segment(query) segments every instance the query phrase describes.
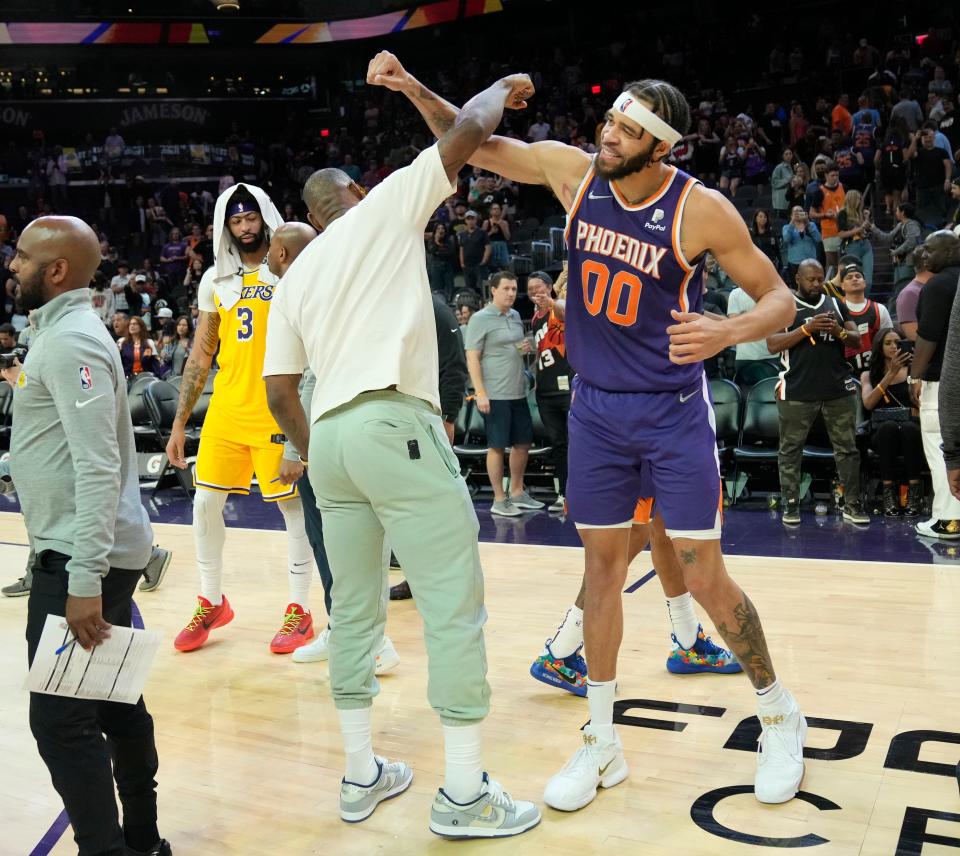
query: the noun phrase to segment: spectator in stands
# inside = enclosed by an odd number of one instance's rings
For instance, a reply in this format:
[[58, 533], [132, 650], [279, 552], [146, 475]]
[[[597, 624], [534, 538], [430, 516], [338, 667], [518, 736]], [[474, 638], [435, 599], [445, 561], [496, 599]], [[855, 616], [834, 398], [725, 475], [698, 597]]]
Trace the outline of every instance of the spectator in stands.
[[101, 259], [98, 269], [102, 274], [111, 280], [117, 273], [117, 269], [118, 255], [115, 247], [111, 246], [109, 240], [104, 238], [100, 241]]
[[787, 192], [794, 178], [795, 155], [793, 148], [787, 147], [783, 151], [780, 162], [773, 170], [770, 181], [772, 201], [772, 208], [775, 214], [782, 217], [786, 217], [790, 208], [787, 196]]
[[846, 195], [843, 206], [837, 217], [838, 234], [842, 242], [841, 249], [843, 254], [857, 257], [862, 267], [868, 294], [873, 282], [874, 256], [872, 246], [866, 236], [869, 229], [870, 221], [869, 211], [865, 211], [862, 194], [857, 190], [849, 190]]
[[765, 183], [767, 178], [768, 170], [766, 159], [766, 150], [755, 138], [751, 137], [747, 141], [745, 148], [744, 175], [744, 183], [755, 186]]
[[[476, 398], [476, 405], [484, 417], [488, 448], [486, 465], [494, 496], [491, 514], [510, 517], [520, 516], [525, 509], [542, 509], [544, 504], [533, 499], [525, 490], [524, 481], [529, 450], [533, 440], [532, 420], [527, 400], [527, 380], [524, 370], [523, 355], [533, 352], [532, 343], [525, 335], [523, 323], [517, 311], [512, 308], [517, 294], [517, 281], [514, 273], [502, 271], [491, 276], [492, 302], [470, 318], [465, 337], [467, 363]], [[506, 495], [503, 488], [504, 450], [510, 446], [510, 496]]]
[[187, 267], [187, 244], [182, 240], [180, 229], [175, 227], [170, 230], [169, 241], [162, 248], [160, 252], [160, 274], [170, 283], [182, 281]]
[[95, 312], [104, 324], [109, 327], [111, 318], [115, 311], [115, 296], [110, 285], [99, 271], [95, 275], [91, 287], [91, 304]]
[[859, 258], [847, 256], [841, 260], [839, 268], [839, 284], [844, 296], [843, 301], [849, 314], [849, 318], [854, 322], [860, 335], [858, 344], [849, 341], [844, 354], [855, 376], [869, 368], [873, 350], [873, 340], [879, 330], [893, 326], [889, 313], [886, 307], [865, 297], [867, 283]]
[[958, 119], [959, 114], [955, 108], [955, 101], [952, 97], [944, 100], [944, 114], [939, 123], [939, 132], [947, 138], [949, 150], [952, 154], [955, 162], [960, 156], [960, 119]]
[[818, 260], [808, 259], [800, 265], [796, 278], [796, 317], [789, 329], [766, 338], [770, 353], [782, 352], [781, 381], [777, 388], [780, 423], [779, 465], [784, 525], [800, 524], [799, 508], [802, 453], [808, 434], [817, 416], [822, 415], [832, 445], [845, 498], [843, 519], [856, 524], [870, 523], [861, 505], [860, 459], [856, 444], [856, 387], [844, 357], [845, 346], [858, 344], [860, 336], [844, 304], [823, 293], [824, 271]]
[[129, 328], [130, 316], [125, 312], [115, 312], [111, 319], [111, 326], [114, 338], [118, 341], [126, 337]]
[[820, 192], [826, 177], [826, 169], [830, 161], [829, 157], [824, 154], [819, 154], [813, 159], [812, 172], [805, 190], [804, 205], [805, 209], [809, 210], [813, 205]]
[[103, 148], [104, 154], [108, 160], [119, 160], [123, 155], [125, 147], [125, 142], [122, 136], [118, 132], [117, 127], [111, 127], [108, 135], [105, 139]]
[[169, 229], [174, 225], [167, 215], [166, 211], [157, 201], [155, 197], [148, 197], [145, 215], [149, 224], [150, 244], [156, 250], [162, 247]]
[[697, 135], [694, 141], [694, 168], [699, 179], [712, 186], [715, 182], [717, 177], [720, 150], [722, 146], [722, 142], [708, 118], [701, 118], [698, 123]]
[[491, 251], [490, 256], [490, 263], [494, 268], [503, 269], [507, 268], [510, 263], [509, 242], [511, 238], [510, 224], [504, 216], [502, 205], [497, 202], [492, 202], [489, 206], [489, 214], [482, 227], [488, 237]]
[[912, 341], [916, 341], [917, 331], [917, 305], [921, 291], [924, 285], [934, 274], [927, 269], [926, 249], [925, 245], [920, 245], [913, 251], [913, 263], [915, 271], [915, 277], [905, 286], [901, 289], [896, 298], [896, 313], [898, 322], [904, 333], [904, 337]]
[[786, 199], [788, 206], [788, 214], [794, 207], [799, 206], [806, 210], [805, 200], [806, 188], [810, 180], [810, 176], [809, 167], [804, 163], [798, 161], [794, 167], [794, 174], [786, 191]]
[[786, 248], [786, 260], [788, 272], [786, 282], [795, 283], [798, 270], [801, 263], [807, 259], [814, 259], [818, 257], [821, 246], [821, 236], [816, 223], [810, 221], [804, 208], [798, 205], [791, 210], [791, 220], [782, 228], [782, 246]]
[[[527, 283], [527, 295], [536, 308], [531, 324], [536, 356], [536, 397], [539, 414], [550, 440], [553, 461], [558, 488], [558, 496], [548, 510], [552, 512], [563, 512], [567, 480], [567, 453], [568, 441], [567, 422], [571, 399], [571, 384], [573, 372], [566, 357], [564, 316], [564, 303], [557, 304], [558, 293], [549, 274], [537, 270], [529, 275]], [[566, 276], [564, 271], [559, 284], [565, 288]]]
[[871, 100], [868, 94], [864, 93], [858, 97], [858, 111], [852, 115], [852, 122], [854, 129], [858, 125], [869, 123], [876, 128], [880, 126], [881, 122], [881, 117], [879, 111], [872, 106]]
[[146, 275], [139, 273], [134, 276], [129, 278], [125, 287], [124, 292], [125, 300], [127, 305], [126, 309], [118, 310], [126, 312], [131, 316], [143, 316], [148, 309], [149, 305], [149, 297], [146, 293], [145, 289], [146, 281]]
[[169, 343], [165, 341], [161, 349], [160, 358], [163, 364], [168, 368], [170, 376], [180, 376], [183, 372], [183, 367], [193, 345], [193, 329], [187, 316], [183, 315], [177, 318]]
[[729, 196], [734, 196], [739, 185], [745, 176], [746, 151], [738, 143], [735, 137], [729, 135], [719, 153], [719, 165], [720, 173], [719, 190], [727, 192]]
[[751, 237], [755, 246], [768, 257], [776, 270], [780, 271], [782, 266], [780, 249], [781, 237], [771, 224], [769, 215], [765, 209], [759, 208], [755, 213], [750, 228]]
[[339, 168], [351, 178], [355, 182], [359, 183], [362, 177], [362, 172], [359, 166], [353, 162], [353, 158], [351, 154], [345, 154], [343, 157], [343, 161]]
[[526, 136], [527, 140], [532, 143], [541, 142], [548, 139], [551, 132], [551, 125], [545, 121], [544, 114], [538, 110], [535, 116], [535, 121], [529, 126]]
[[[735, 368], [738, 378], [749, 378], [749, 380], [743, 380], [744, 385], [755, 383], [765, 377], [773, 376], [776, 372], [776, 366], [779, 362], [778, 356], [769, 352], [765, 340], [736, 344]], [[729, 319], [752, 309], [757, 304], [743, 289], [736, 287], [730, 294], [727, 301], [726, 314]], [[742, 382], [738, 379], [737, 384]]]
[[907, 379], [912, 353], [908, 350], [902, 350], [897, 343], [904, 339], [903, 331], [897, 327], [885, 327], [874, 337], [870, 367], [860, 374], [862, 400], [865, 410], [870, 413], [870, 445], [878, 454], [882, 486], [882, 502], [884, 516], [899, 517], [900, 505], [896, 486], [898, 477], [897, 458], [903, 456], [902, 477], [908, 481], [908, 495], [904, 516], [915, 517], [920, 515], [923, 505], [921, 474], [924, 461], [919, 418], [912, 404]]
[[47, 183], [50, 190], [53, 206], [59, 212], [63, 213], [67, 200], [67, 188], [68, 180], [67, 176], [68, 170], [67, 161], [60, 146], [56, 146], [46, 164], [46, 173]]
[[851, 114], [849, 110], [849, 95], [845, 94], [840, 94], [837, 104], [833, 108], [831, 114], [831, 130], [839, 131], [843, 137], [850, 137], [852, 134], [853, 123]]
[[917, 306], [918, 324], [914, 358], [910, 370], [911, 395], [914, 404], [919, 404], [923, 446], [933, 485], [932, 519], [916, 523], [917, 534], [949, 540], [960, 540], [960, 501], [951, 494], [942, 452], [938, 394], [950, 318], [960, 276], [960, 239], [948, 230], [933, 232], [925, 241], [927, 267], [934, 274], [923, 287]]
[[189, 225], [190, 233], [185, 240], [188, 261], [194, 259], [196, 248], [204, 239], [203, 229], [199, 223], [194, 222]]
[[476, 211], [470, 210], [464, 214], [465, 228], [458, 236], [460, 266], [463, 272], [466, 287], [471, 288], [479, 294], [482, 290], [482, 284], [486, 278], [491, 254], [488, 234], [478, 227], [478, 215]]
[[882, 243], [892, 244], [891, 253], [894, 265], [894, 280], [895, 286], [911, 280], [915, 272], [913, 265], [913, 251], [921, 243], [922, 227], [916, 219], [913, 204], [901, 201], [897, 206], [895, 212], [896, 224], [890, 232], [884, 232], [871, 223], [868, 234]]
[[892, 120], [881, 145], [874, 156], [875, 166], [879, 173], [880, 182], [884, 192], [887, 215], [893, 215], [897, 205], [906, 200], [906, 175], [905, 152], [911, 141], [909, 132], [905, 123], [901, 120]]
[[460, 293], [457, 297], [456, 308], [456, 313], [462, 335], [465, 339], [467, 327], [471, 317], [482, 308], [479, 299], [475, 293], [469, 290]]
[[838, 166], [840, 181], [845, 190], [857, 189], [862, 190], [866, 187], [865, 158], [863, 153], [854, 147], [852, 139], [847, 137], [842, 137], [838, 131], [834, 131], [831, 138], [832, 157], [833, 161]]
[[15, 253], [15, 248], [11, 242], [12, 236], [12, 230], [7, 217], [0, 213], [0, 258], [11, 259]]
[[125, 374], [128, 379], [144, 372], [150, 372], [159, 375], [160, 363], [158, 357], [158, 349], [153, 339], [149, 338], [146, 326], [141, 318], [134, 316], [129, 318], [126, 335], [119, 339], [118, 346]]
[[818, 224], [822, 237], [827, 267], [836, 269], [842, 244], [839, 234], [838, 218], [845, 199], [845, 190], [839, 179], [839, 170], [835, 162], [830, 162], [825, 167], [824, 180], [813, 199], [809, 213], [810, 219]]
[[16, 347], [17, 341], [17, 332], [15, 327], [9, 323], [0, 324], [0, 353], [7, 353], [11, 351]]
[[914, 98], [910, 88], [904, 87], [901, 91], [899, 100], [892, 109], [890, 115], [891, 123], [898, 120], [902, 121], [907, 131], [911, 134], [916, 134], [924, 120], [923, 112], [920, 106]]
[[442, 294], [448, 302], [453, 296], [454, 286], [455, 263], [457, 251], [455, 237], [447, 231], [447, 226], [441, 222], [437, 222], [432, 234], [426, 242], [427, 270], [430, 287], [433, 292]]
[[946, 78], [943, 66], [937, 65], [934, 69], [933, 79], [928, 84], [928, 92], [946, 100], [952, 97], [954, 91], [953, 84]]
[[367, 192], [377, 185], [381, 180], [378, 167], [378, 163], [376, 159], [369, 159], [367, 163], [367, 171], [362, 175], [360, 183]]
[[949, 152], [935, 145], [935, 124], [925, 123], [922, 130], [913, 136], [910, 145], [904, 154], [905, 160], [915, 160], [916, 212], [920, 223], [934, 229], [940, 229], [947, 220], [946, 202], [951, 183], [953, 166]]
[[113, 295], [112, 308], [117, 311], [124, 312], [129, 312], [129, 306], [126, 294], [127, 288], [131, 278], [129, 263], [125, 260], [119, 260], [116, 265], [117, 272], [109, 282], [110, 288]]

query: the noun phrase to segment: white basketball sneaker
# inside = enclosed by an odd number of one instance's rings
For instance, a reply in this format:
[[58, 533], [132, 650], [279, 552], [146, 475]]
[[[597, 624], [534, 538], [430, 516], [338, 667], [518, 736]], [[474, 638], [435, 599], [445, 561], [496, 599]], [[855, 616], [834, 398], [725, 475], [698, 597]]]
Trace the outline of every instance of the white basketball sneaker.
[[400, 662], [400, 657], [388, 636], [384, 636], [382, 645], [376, 656], [375, 675], [378, 676], [389, 672], [396, 668]]
[[596, 796], [598, 787], [610, 788], [627, 779], [628, 770], [619, 737], [614, 729], [614, 742], [606, 741], [594, 726], [588, 725], [583, 728], [583, 745], [559, 773], [552, 778], [547, 785], [544, 794], [545, 803], [556, 810], [575, 811], [589, 804]]
[[329, 659], [329, 644], [330, 630], [328, 626], [311, 642], [294, 650], [292, 656], [293, 661], [299, 663], [307, 663], [325, 660]]
[[792, 695], [785, 691], [792, 705], [790, 712], [772, 717], [760, 716], [762, 731], [758, 743], [757, 769], [755, 779], [755, 796], [758, 801], [764, 803], [782, 803], [790, 800], [796, 795], [804, 774], [803, 747], [807, 732], [807, 723]]

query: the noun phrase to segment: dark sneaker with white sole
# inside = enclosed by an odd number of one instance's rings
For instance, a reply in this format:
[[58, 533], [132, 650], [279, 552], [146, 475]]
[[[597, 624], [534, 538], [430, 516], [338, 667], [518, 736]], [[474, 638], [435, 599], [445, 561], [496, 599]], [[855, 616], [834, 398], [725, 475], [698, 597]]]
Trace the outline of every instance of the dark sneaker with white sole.
[[843, 510], [843, 518], [845, 521], [860, 525], [866, 525], [870, 523], [870, 518], [859, 503], [853, 502], [845, 502]]

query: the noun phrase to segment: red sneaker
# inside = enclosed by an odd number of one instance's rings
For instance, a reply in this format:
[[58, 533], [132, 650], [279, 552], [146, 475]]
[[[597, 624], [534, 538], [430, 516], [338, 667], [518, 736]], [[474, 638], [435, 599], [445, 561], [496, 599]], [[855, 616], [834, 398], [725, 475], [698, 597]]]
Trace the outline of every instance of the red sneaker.
[[211, 629], [225, 625], [234, 618], [234, 613], [226, 597], [222, 596], [222, 603], [215, 606], [202, 596], [198, 596], [198, 603], [192, 618], [185, 628], [179, 633], [174, 642], [174, 646], [178, 650], [186, 652], [198, 649], [206, 642]]
[[305, 644], [314, 637], [312, 614], [308, 612], [304, 612], [301, 606], [292, 602], [288, 607], [281, 627], [274, 637], [270, 645], [270, 649], [273, 653], [284, 654], [292, 652]]

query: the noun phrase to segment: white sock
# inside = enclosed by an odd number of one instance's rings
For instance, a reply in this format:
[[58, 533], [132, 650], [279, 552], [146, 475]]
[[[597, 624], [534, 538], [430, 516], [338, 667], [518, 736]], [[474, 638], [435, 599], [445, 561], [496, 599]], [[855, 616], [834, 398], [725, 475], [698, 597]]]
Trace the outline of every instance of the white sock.
[[372, 748], [371, 725], [371, 707], [354, 709], [337, 709], [346, 757], [346, 771], [344, 777], [348, 782], [360, 785], [370, 785], [375, 781], [377, 774], [377, 766]]
[[459, 726], [443, 725], [445, 749], [445, 771], [444, 790], [451, 799], [458, 803], [465, 804], [473, 801], [479, 796], [482, 785], [483, 768], [481, 758], [481, 744], [480, 723]]
[[195, 495], [193, 506], [193, 530], [197, 563], [200, 575], [200, 594], [213, 605], [222, 604], [222, 587], [223, 551], [226, 527], [223, 518], [223, 510], [228, 495], [198, 488]]
[[616, 680], [602, 681], [594, 681], [588, 678], [587, 683], [587, 694], [590, 719], [590, 727], [608, 742], [614, 741], [613, 712], [616, 684]]
[[762, 725], [773, 724], [769, 720], [781, 715], [786, 715], [793, 711], [794, 701], [791, 695], [781, 684], [779, 678], [769, 686], [761, 690], [756, 691], [758, 702], [758, 714]]
[[[574, 605], [567, 610], [553, 638], [548, 643], [554, 657], [558, 659], [562, 659], [571, 655], [583, 644], [583, 610]], [[542, 653], [543, 657], [549, 654], [545, 647]]]
[[673, 633], [681, 647], [685, 649], [691, 648], [696, 642], [699, 624], [694, 607], [694, 602], [690, 592], [685, 592], [684, 594], [666, 599], [669, 617], [671, 622]]
[[309, 594], [312, 578], [316, 571], [315, 561], [305, 530], [305, 522], [302, 503], [299, 497], [277, 503], [285, 521], [287, 536], [288, 558], [288, 578], [291, 602], [300, 605], [304, 612], [309, 612]]

